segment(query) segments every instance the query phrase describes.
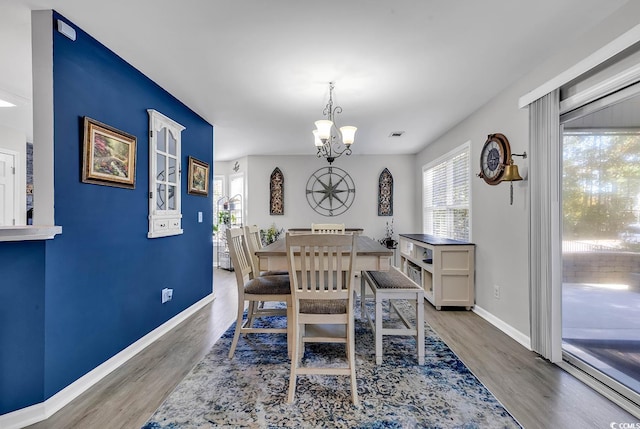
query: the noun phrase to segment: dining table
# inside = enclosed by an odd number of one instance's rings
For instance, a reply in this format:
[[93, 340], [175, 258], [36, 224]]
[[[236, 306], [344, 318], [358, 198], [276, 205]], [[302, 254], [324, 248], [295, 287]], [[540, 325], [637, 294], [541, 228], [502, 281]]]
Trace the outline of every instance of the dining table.
[[[393, 256], [393, 250], [382, 245], [377, 241], [367, 236], [361, 235], [356, 235], [356, 250], [355, 271], [387, 271], [390, 269]], [[262, 271], [269, 271], [288, 270], [286, 252], [285, 237], [273, 242], [256, 251], [259, 261], [259, 269]]]

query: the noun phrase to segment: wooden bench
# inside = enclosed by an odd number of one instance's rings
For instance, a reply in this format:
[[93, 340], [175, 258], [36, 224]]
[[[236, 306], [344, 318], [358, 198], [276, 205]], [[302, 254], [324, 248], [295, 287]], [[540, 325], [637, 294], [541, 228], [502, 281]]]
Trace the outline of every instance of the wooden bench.
[[[382, 362], [382, 336], [388, 335], [415, 336], [418, 360], [419, 365], [424, 365], [424, 290], [418, 286], [405, 275], [394, 267], [391, 267], [390, 271], [362, 271], [361, 284], [361, 311], [362, 317], [366, 317], [375, 335], [375, 350], [376, 362], [379, 366]], [[382, 304], [385, 299], [389, 299], [389, 315], [391, 318], [393, 308], [405, 327], [383, 327]], [[399, 299], [415, 301], [415, 326], [400, 312], [393, 301]], [[373, 321], [365, 306], [366, 287], [367, 283], [373, 293], [375, 300], [375, 307]]]

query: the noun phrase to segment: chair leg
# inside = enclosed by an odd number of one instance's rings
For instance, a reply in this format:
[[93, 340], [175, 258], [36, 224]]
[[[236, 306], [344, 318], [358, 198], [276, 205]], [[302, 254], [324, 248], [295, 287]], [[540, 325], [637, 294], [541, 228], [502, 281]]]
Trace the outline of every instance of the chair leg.
[[382, 356], [383, 352], [382, 350], [383, 330], [383, 326], [382, 305], [383, 307], [382, 298], [378, 295], [376, 295], [375, 300], [375, 352], [376, 364], [378, 365], [382, 364]]
[[347, 339], [348, 359], [350, 371], [350, 376], [352, 396], [352, 401], [355, 406], [359, 406], [359, 402], [357, 390], [357, 385], [355, 369], [354, 330], [354, 323], [352, 318], [350, 323], [347, 327]]
[[[289, 382], [288, 397], [287, 402], [290, 404], [294, 402], [296, 386], [297, 369], [298, 365], [299, 356], [298, 341], [294, 340], [292, 346], [292, 352], [290, 368], [290, 377]], [[291, 338], [294, 339], [298, 339], [298, 327], [297, 322], [292, 320], [292, 334]]]
[[361, 319], [363, 319], [365, 314], [365, 303], [366, 285], [364, 275], [361, 274], [360, 282], [361, 282], [360, 304], [361, 310]]
[[304, 341], [305, 331], [306, 325], [302, 324], [298, 324], [296, 323], [295, 327], [297, 330], [297, 341], [296, 345], [298, 349], [297, 360], [298, 364], [301, 364], [302, 359], [304, 355]]
[[425, 349], [424, 326], [424, 299], [419, 293], [416, 302], [416, 310], [417, 308], [416, 323], [417, 340], [416, 342], [418, 350], [418, 359], [419, 365], [424, 365], [425, 357]]
[[238, 306], [238, 311], [236, 324], [233, 341], [232, 342], [229, 353], [229, 360], [233, 357], [237, 344], [242, 326], [244, 309], [244, 300], [239, 299]]
[[[349, 336], [347, 335], [345, 346], [345, 357], [347, 360], [347, 362], [351, 362], [349, 361], [350, 357], [350, 352], [351, 346], [349, 340]], [[345, 326], [345, 329], [348, 329], [348, 326]]]
[[[254, 301], [250, 301], [248, 306], [247, 315], [247, 320], [246, 327], [250, 328], [253, 327], [253, 324], [255, 316], [256, 310], [257, 312], [256, 306], [256, 302]], [[247, 334], [245, 334], [244, 337], [247, 338]]]
[[287, 348], [288, 357], [292, 359], [292, 352], [294, 341], [293, 333], [294, 319], [293, 310], [291, 302], [287, 302]]

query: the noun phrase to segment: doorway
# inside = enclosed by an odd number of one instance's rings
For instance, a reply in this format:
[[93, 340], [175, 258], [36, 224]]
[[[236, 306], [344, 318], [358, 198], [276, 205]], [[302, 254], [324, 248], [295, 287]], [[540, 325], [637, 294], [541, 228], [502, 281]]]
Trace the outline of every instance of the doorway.
[[0, 226], [16, 225], [16, 212], [17, 204], [16, 199], [17, 193], [16, 184], [16, 163], [17, 153], [4, 149], [0, 149]]
[[636, 84], [636, 89], [623, 99], [618, 96], [606, 97], [561, 116], [562, 154], [562, 337], [563, 358], [634, 402], [639, 404], [640, 392], [640, 114], [640, 84]]

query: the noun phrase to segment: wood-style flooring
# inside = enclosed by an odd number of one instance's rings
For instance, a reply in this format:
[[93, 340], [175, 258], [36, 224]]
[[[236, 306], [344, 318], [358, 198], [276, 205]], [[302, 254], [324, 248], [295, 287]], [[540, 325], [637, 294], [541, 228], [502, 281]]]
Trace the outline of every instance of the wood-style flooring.
[[[525, 428], [609, 428], [612, 422], [635, 422], [639, 420], [617, 406], [556, 366], [538, 357], [471, 311], [437, 311], [425, 301], [425, 319], [480, 380]], [[47, 420], [30, 426], [33, 429], [67, 429], [140, 428], [174, 388], [204, 355], [234, 320], [237, 298], [234, 273], [214, 268], [214, 285], [216, 299], [84, 393]]]

